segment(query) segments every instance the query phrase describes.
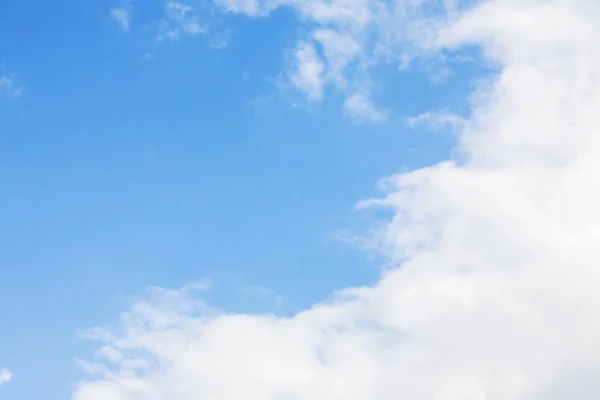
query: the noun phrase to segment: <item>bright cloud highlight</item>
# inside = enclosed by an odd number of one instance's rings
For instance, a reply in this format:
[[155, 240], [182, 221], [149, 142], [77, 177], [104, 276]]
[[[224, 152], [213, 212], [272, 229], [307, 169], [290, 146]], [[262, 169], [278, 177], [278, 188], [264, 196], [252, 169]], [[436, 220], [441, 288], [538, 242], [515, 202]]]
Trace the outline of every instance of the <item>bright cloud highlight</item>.
[[5, 369], [0, 369], [0, 386], [10, 382], [14, 377], [13, 373], [8, 369], [4, 368]]

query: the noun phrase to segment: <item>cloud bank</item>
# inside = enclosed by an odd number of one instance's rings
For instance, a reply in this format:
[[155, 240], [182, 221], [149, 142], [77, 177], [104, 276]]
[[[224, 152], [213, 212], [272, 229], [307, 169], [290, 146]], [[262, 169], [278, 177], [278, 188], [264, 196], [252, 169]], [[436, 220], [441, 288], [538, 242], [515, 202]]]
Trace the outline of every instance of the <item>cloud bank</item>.
[[[386, 271], [375, 286], [342, 290], [327, 301], [290, 317], [224, 313], [199, 302], [192, 289], [175, 290], [155, 289], [123, 315], [116, 330], [92, 329], [86, 334], [102, 344], [95, 360], [80, 363], [92, 376], [76, 386], [73, 400], [261, 399], [286, 400], [348, 399], [471, 400], [513, 399], [554, 400], [595, 398], [600, 391], [600, 320], [596, 317], [600, 302], [600, 179], [600, 44], [600, 3], [579, 1], [493, 0], [462, 9], [448, 0], [443, 18], [430, 17], [429, 6], [413, 1], [402, 1], [411, 30], [423, 34], [411, 41], [414, 51], [430, 52], [476, 45], [499, 72], [478, 85], [471, 97], [471, 114], [456, 125], [458, 145], [456, 159], [382, 180], [383, 197], [362, 202], [360, 208], [386, 207], [394, 212], [372, 239], [397, 267]], [[371, 1], [287, 1], [303, 13], [318, 17], [335, 27], [360, 31], [371, 9], [382, 3]], [[258, 16], [268, 13], [278, 2], [247, 0], [219, 0], [231, 10]], [[309, 70], [318, 76], [336, 76], [327, 65]], [[302, 79], [316, 94], [314, 80]], [[379, 39], [383, 44], [395, 41], [387, 35]], [[310, 44], [301, 51], [311, 60]], [[387, 18], [369, 23], [388, 24]]]

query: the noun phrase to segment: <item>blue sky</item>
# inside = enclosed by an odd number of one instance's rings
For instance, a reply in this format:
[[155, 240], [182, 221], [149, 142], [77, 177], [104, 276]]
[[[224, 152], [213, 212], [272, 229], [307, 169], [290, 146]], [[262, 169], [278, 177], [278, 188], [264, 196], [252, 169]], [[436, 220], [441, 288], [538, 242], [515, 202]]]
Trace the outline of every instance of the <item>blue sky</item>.
[[[373, 100], [385, 113], [385, 121], [354, 119], [342, 106], [349, 95], [334, 85], [326, 86], [321, 99], [312, 100], [287, 78], [290, 53], [312, 24], [298, 18], [293, 8], [282, 8], [263, 18], [233, 13], [206, 2], [190, 3], [207, 32], [196, 34], [168, 19], [166, 2], [157, 0], [128, 4], [108, 1], [30, 0], [0, 5], [0, 73], [13, 82], [0, 101], [0, 368], [9, 367], [16, 377], [1, 388], [3, 399], [68, 399], [74, 383], [83, 376], [74, 361], [90, 352], [89, 344], [77, 337], [82, 328], [114, 322], [118, 313], [148, 286], [179, 287], [193, 281], [211, 281], [211, 288], [203, 295], [212, 304], [229, 311], [291, 314], [329, 296], [335, 289], [372, 283], [379, 276], [382, 260], [339, 237], [361, 235], [371, 222], [369, 214], [354, 211], [355, 202], [377, 195], [377, 180], [388, 175], [432, 164], [449, 156], [454, 140], [449, 131], [433, 132], [409, 126], [407, 119], [431, 110], [464, 110], [471, 79], [480, 68], [467, 63], [454, 65], [452, 73], [437, 82], [426, 62], [403, 70], [395, 63], [384, 63], [371, 70]], [[125, 9], [129, 19], [127, 30], [110, 10]], [[171, 29], [179, 29], [172, 39], [159, 39]]]

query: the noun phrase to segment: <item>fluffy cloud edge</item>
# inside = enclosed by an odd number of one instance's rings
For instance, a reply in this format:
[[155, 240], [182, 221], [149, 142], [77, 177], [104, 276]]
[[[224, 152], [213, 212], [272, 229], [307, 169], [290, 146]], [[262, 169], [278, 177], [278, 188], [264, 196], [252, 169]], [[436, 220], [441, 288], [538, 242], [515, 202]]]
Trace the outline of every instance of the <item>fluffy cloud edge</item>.
[[133, 9], [133, 0], [124, 0], [121, 6], [112, 8], [110, 11], [110, 18], [119, 25], [122, 30], [126, 33], [130, 31]]

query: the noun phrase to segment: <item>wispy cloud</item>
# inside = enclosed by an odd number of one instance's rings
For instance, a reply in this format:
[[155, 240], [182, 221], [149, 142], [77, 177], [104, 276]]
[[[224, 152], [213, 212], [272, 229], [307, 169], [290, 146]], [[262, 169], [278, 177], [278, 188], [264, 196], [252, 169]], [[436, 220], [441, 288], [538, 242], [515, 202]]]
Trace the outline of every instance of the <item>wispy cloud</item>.
[[[285, 82], [281, 86], [301, 94], [310, 103], [318, 103], [329, 88], [345, 94], [344, 110], [357, 121], [381, 122], [386, 120], [387, 112], [375, 108], [367, 93], [376, 93], [372, 71], [380, 65], [396, 63], [400, 67], [407, 67], [417, 51], [422, 55], [428, 53], [436, 18], [427, 19], [419, 18], [422, 9], [421, 5], [429, 0], [382, 2], [378, 0], [213, 0], [210, 4], [212, 19], [221, 12], [239, 13], [252, 17], [266, 17], [273, 11], [281, 7], [291, 8], [300, 16], [299, 21], [305, 32], [287, 52], [287, 65], [280, 76], [285, 76]], [[229, 44], [229, 32], [214, 33], [211, 18], [195, 9], [191, 2], [170, 0], [165, 3], [165, 17], [159, 24], [159, 31], [155, 39], [158, 44], [176, 41], [183, 36], [207, 35], [210, 48], [224, 49]], [[425, 64], [434, 84], [442, 83], [452, 74], [442, 55], [438, 54]], [[130, 28], [132, 5], [129, 0], [123, 6], [112, 10], [112, 16], [127, 32]], [[450, 13], [452, 8], [441, 13]]]
[[344, 104], [344, 109], [350, 116], [356, 120], [377, 123], [385, 121], [387, 117], [385, 113], [376, 109], [372, 104], [368, 97], [361, 93], [356, 93], [347, 98]]
[[[299, 39], [294, 49], [295, 57], [288, 57], [289, 82], [293, 88], [306, 95], [309, 101], [319, 101], [327, 87], [340, 91], [347, 96], [344, 108], [352, 116], [361, 121], [382, 122], [386, 113], [376, 109], [364, 93], [374, 92], [371, 71], [382, 64], [396, 63], [403, 67], [409, 64], [416, 51], [424, 54], [428, 52], [425, 43], [431, 40], [431, 29], [436, 19], [429, 20], [418, 17], [423, 14], [421, 5], [428, 2], [424, 0], [383, 2], [376, 0], [343, 0], [337, 1], [315, 0], [308, 1], [294, 0], [215, 0], [216, 4], [228, 12], [241, 13], [253, 17], [266, 16], [279, 7], [289, 7], [296, 11], [309, 34]], [[432, 82], [440, 84], [452, 73], [446, 65], [437, 66], [442, 58], [436, 56], [432, 62], [427, 63]], [[446, 9], [441, 14], [448, 13], [452, 10]]]
[[229, 44], [230, 40], [231, 32], [229, 29], [224, 31], [211, 33], [210, 42], [210, 47], [216, 50], [222, 50], [226, 48]]
[[169, 41], [174, 41], [178, 39], [183, 35], [189, 35], [191, 36], [198, 35], [205, 32], [205, 28], [201, 26], [199, 18], [194, 8], [184, 3], [172, 1], [168, 1], [165, 6], [165, 20], [161, 23], [159, 35], [157, 39], [158, 42]]
[[4, 384], [8, 383], [14, 378], [14, 374], [8, 369], [5, 368], [0, 370], [0, 386], [4, 385]]
[[119, 24], [124, 31], [129, 33], [132, 16], [133, 9], [133, 5], [132, 0], [124, 0], [122, 6], [111, 9], [111, 14], [110, 12], [111, 17], [115, 22]]
[[13, 73], [8, 73], [3, 75], [0, 74], [0, 100], [10, 101], [18, 99], [23, 94], [24, 90], [23, 86], [19, 83], [17, 75]]
[[451, 113], [442, 113], [426, 112], [413, 117], [408, 118], [407, 121], [408, 125], [416, 129], [420, 129], [437, 130], [449, 127], [454, 130], [459, 130], [464, 127], [467, 121], [463, 118]]

